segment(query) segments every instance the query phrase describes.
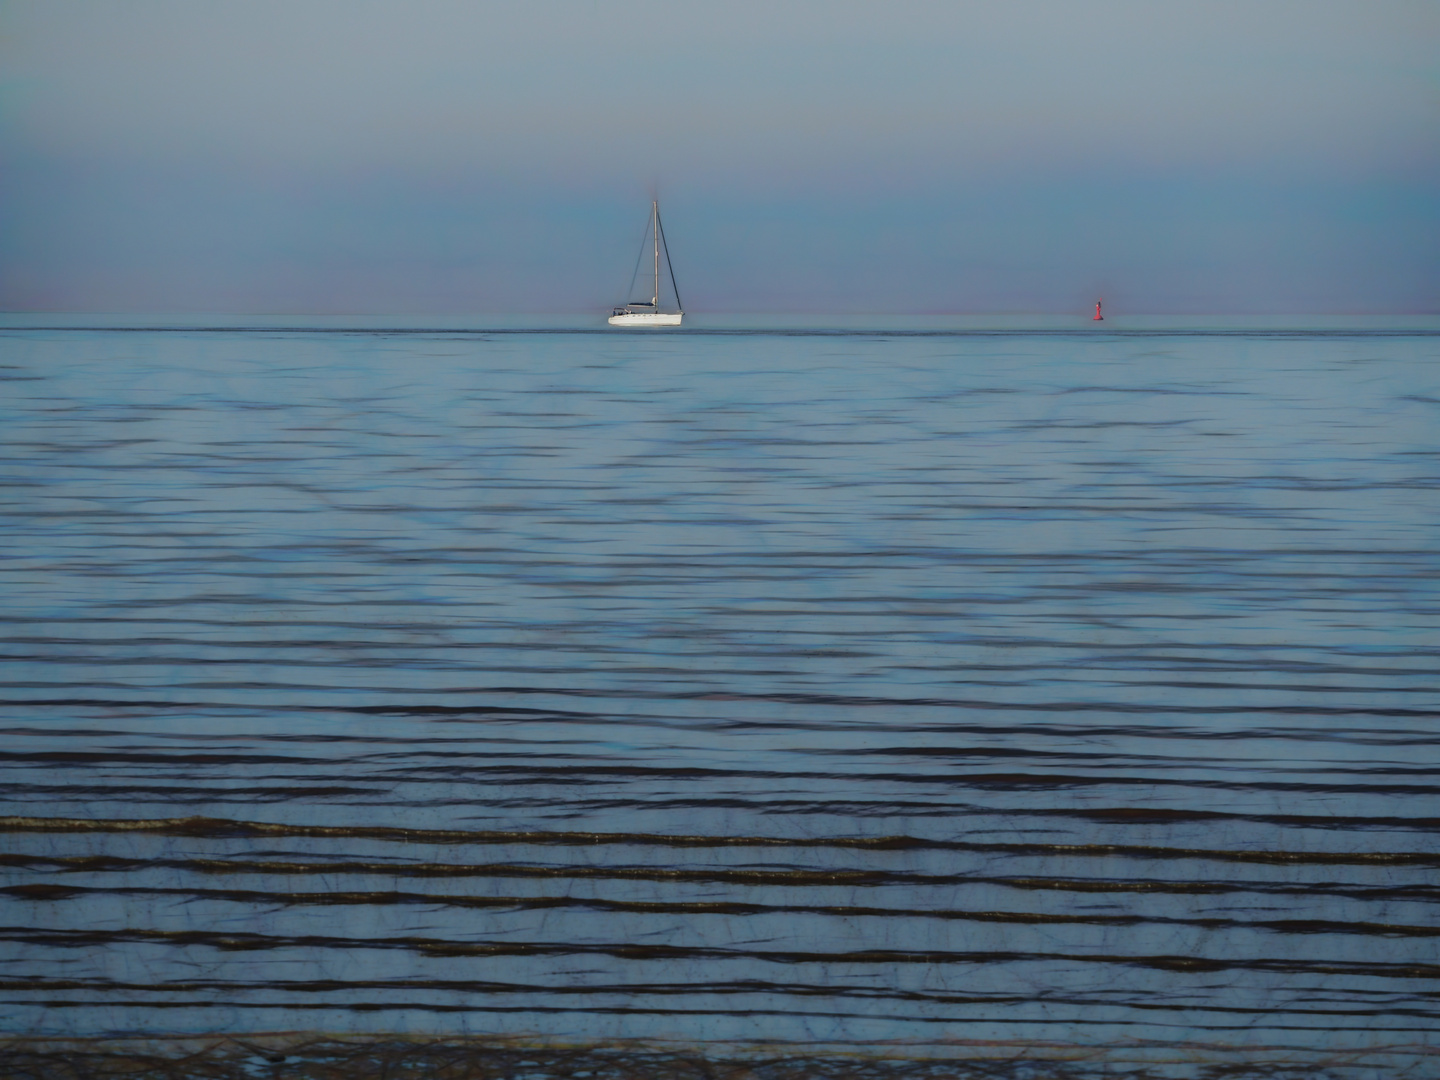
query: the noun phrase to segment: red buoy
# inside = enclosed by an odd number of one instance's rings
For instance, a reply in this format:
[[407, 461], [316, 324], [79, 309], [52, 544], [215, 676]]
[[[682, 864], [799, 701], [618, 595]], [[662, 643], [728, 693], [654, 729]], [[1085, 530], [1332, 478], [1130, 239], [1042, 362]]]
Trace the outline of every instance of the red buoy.
[[1095, 307], [1095, 312], [1092, 321], [1103, 321], [1103, 317], [1101, 313], [1101, 301], [1097, 300]]

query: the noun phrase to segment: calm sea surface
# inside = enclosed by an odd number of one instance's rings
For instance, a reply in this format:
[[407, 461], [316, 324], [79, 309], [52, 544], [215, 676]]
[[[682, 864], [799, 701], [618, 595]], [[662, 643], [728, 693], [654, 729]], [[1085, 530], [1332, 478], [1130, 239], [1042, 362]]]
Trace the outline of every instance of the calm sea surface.
[[572, 1043], [616, 1038], [911, 1050], [993, 1043], [1237, 1047], [1257, 1055], [1435, 1047], [1440, 1019], [1440, 335], [1422, 330], [1186, 332], [1107, 326], [1095, 332], [503, 331], [12, 329], [0, 330], [0, 695], [0, 1029], [12, 1033], [331, 1031], [525, 1035]]

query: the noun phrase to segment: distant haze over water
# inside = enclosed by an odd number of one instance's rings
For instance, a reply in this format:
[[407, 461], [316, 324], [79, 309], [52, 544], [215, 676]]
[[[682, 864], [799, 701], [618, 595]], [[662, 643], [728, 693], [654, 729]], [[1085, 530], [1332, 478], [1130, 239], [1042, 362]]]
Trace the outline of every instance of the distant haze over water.
[[651, 193], [660, 192], [681, 288], [694, 311], [1081, 312], [1100, 295], [1118, 312], [1429, 312], [1440, 300], [1440, 110], [1435, 93], [1440, 11], [1433, 3], [929, 3], [733, 3], [714, 8], [646, 3], [192, 4], [155, 0], [119, 5], [49, 0], [6, 4], [0, 132], [6, 194], [0, 210], [0, 307], [11, 310], [354, 312], [598, 311], [621, 299]]

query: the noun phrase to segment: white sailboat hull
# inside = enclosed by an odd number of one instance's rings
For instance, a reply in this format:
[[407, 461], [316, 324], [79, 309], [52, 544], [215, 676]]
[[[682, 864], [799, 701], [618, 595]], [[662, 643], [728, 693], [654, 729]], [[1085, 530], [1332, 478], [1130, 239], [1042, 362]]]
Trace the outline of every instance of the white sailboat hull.
[[644, 312], [640, 313], [627, 313], [615, 314], [609, 317], [608, 324], [622, 326], [648, 326], [652, 327], [681, 325], [683, 313], [657, 313]]

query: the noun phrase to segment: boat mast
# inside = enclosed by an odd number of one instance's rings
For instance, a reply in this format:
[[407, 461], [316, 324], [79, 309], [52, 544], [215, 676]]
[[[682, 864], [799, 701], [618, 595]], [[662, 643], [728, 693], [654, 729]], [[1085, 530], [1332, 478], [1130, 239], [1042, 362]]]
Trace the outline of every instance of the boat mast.
[[660, 236], [660, 241], [675, 297], [678, 312], [683, 313], [683, 302], [678, 292], [678, 285], [676, 281], [672, 262], [668, 250], [668, 243], [664, 236], [663, 227], [658, 218], [658, 201], [655, 210], [655, 223]]
[[658, 200], [652, 200], [652, 231], [654, 235], [654, 294], [652, 298], [652, 306], [658, 312], [659, 261], [660, 248], [658, 222]]

